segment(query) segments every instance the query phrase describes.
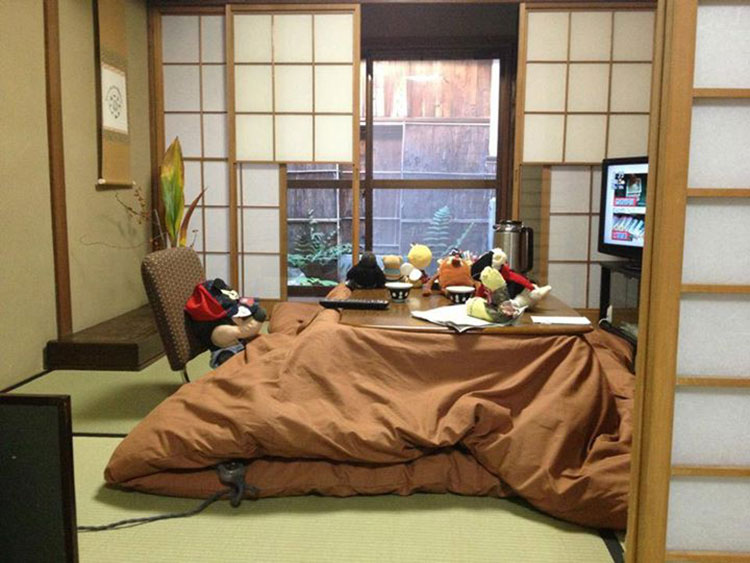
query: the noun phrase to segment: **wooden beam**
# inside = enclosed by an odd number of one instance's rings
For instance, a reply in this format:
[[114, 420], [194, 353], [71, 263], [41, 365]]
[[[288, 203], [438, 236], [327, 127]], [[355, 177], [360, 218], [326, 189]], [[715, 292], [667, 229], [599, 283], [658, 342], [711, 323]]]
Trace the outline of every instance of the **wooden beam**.
[[722, 466], [700, 465], [674, 465], [672, 468], [672, 476], [677, 477], [707, 477], [730, 478], [746, 478], [750, 477], [750, 466]]
[[44, 14], [45, 64], [47, 125], [49, 164], [54, 267], [55, 279], [57, 335], [59, 339], [72, 334], [72, 312], [66, 203], [61, 86], [60, 45], [59, 11], [58, 0], [44, 0], [43, 8]]
[[710, 387], [733, 388], [750, 388], [750, 377], [713, 377], [681, 376], [677, 376], [677, 386], [694, 387]]
[[695, 88], [692, 95], [696, 98], [722, 98], [745, 99], [750, 99], [750, 89], [734, 88]]
[[666, 552], [666, 560], [669, 561], [711, 563], [719, 563], [742, 562], [747, 563], [750, 559], [750, 552], [732, 552], [710, 551], [692, 551], [670, 550]]
[[688, 197], [703, 198], [746, 198], [750, 197], [750, 188], [688, 188]]
[[226, 96], [227, 118], [228, 153], [229, 189], [229, 223], [230, 279], [233, 287], [239, 287], [239, 252], [238, 235], [239, 231], [238, 218], [238, 210], [237, 179], [238, 167], [236, 155], [235, 108], [234, 84], [235, 80], [234, 57], [234, 33], [233, 6], [227, 3], [225, 11], [225, 49], [226, 71]]
[[681, 293], [699, 293], [722, 294], [750, 294], [750, 285], [733, 285], [711, 284], [681, 284]]

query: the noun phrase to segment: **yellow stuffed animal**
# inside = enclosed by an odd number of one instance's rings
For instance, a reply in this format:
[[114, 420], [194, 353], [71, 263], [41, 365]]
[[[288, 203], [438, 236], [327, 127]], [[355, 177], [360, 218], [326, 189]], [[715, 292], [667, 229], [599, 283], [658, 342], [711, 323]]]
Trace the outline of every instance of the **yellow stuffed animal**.
[[508, 323], [520, 315], [523, 310], [516, 307], [509, 297], [506, 282], [500, 272], [491, 266], [486, 266], [480, 274], [480, 281], [489, 293], [489, 299], [478, 297], [470, 298], [466, 304], [466, 312], [470, 316], [495, 323]]
[[420, 288], [429, 278], [425, 271], [432, 261], [432, 252], [426, 245], [420, 244], [412, 244], [410, 251], [407, 256], [408, 262], [401, 266], [401, 274], [405, 277], [406, 281], [410, 282], [414, 288]]

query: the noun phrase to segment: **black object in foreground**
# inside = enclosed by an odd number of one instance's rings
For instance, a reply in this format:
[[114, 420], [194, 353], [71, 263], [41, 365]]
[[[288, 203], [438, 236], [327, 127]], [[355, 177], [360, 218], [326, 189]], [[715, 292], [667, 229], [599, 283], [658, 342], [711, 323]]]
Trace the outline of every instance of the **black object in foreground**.
[[330, 299], [322, 299], [318, 303], [325, 308], [351, 309], [383, 310], [388, 308], [389, 304], [389, 300], [367, 299], [348, 299], [344, 300]]

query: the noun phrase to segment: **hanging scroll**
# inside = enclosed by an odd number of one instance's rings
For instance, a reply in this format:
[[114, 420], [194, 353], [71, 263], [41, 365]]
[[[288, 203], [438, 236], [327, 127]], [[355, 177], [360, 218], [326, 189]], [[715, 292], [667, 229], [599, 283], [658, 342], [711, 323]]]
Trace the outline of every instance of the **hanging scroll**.
[[127, 45], [125, 7], [122, 0], [98, 0], [96, 4], [99, 73], [99, 87], [98, 114], [100, 135], [99, 144], [99, 178], [97, 183], [99, 187], [129, 187], [133, 185], [131, 178], [129, 140], [127, 87]]

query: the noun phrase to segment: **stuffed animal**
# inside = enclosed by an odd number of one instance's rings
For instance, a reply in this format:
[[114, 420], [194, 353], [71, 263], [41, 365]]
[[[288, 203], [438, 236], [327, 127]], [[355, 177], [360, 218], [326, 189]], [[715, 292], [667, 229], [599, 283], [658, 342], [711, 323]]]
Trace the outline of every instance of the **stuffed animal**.
[[460, 251], [454, 250], [451, 255], [439, 260], [438, 272], [426, 282], [423, 287], [423, 295], [430, 295], [433, 284], [437, 279], [441, 292], [445, 295], [447, 286], [474, 286], [476, 285], [471, 275], [471, 262], [462, 258]]
[[245, 342], [257, 336], [266, 317], [266, 311], [252, 298], [242, 297], [222, 280], [218, 279], [207, 280], [197, 285], [185, 306], [188, 319], [188, 326], [196, 338], [211, 351], [210, 366], [215, 369], [230, 357], [244, 349]]
[[411, 283], [414, 288], [421, 288], [425, 282], [427, 282], [429, 278], [425, 271], [432, 261], [432, 252], [426, 245], [420, 244], [412, 244], [407, 257], [408, 261], [401, 266], [401, 273], [407, 281]]
[[346, 285], [351, 289], [372, 289], [385, 287], [385, 275], [377, 263], [377, 260], [374, 254], [370, 252], [365, 252], [361, 257], [358, 263], [349, 270], [346, 275]]
[[466, 311], [468, 315], [495, 323], [505, 324], [516, 318], [522, 313], [524, 308], [516, 306], [509, 296], [507, 284], [500, 271], [490, 266], [486, 266], [480, 274], [481, 288], [486, 292], [487, 298], [473, 297], [466, 302]]
[[403, 263], [403, 259], [402, 256], [396, 255], [386, 255], [382, 257], [383, 266], [386, 282], [398, 282], [402, 280], [402, 275], [400, 269]]
[[[481, 257], [472, 267], [472, 274], [476, 275], [478, 267], [484, 268], [489, 263], [494, 268], [499, 271], [508, 286], [508, 292], [510, 297], [514, 302], [517, 307], [533, 307], [540, 301], [549, 294], [552, 287], [548, 285], [540, 287], [533, 283], [526, 277], [512, 270], [507, 264], [507, 256], [502, 249], [496, 248]], [[480, 289], [477, 294], [480, 297], [486, 298], [488, 296]], [[480, 272], [484, 272], [483, 268]]]

